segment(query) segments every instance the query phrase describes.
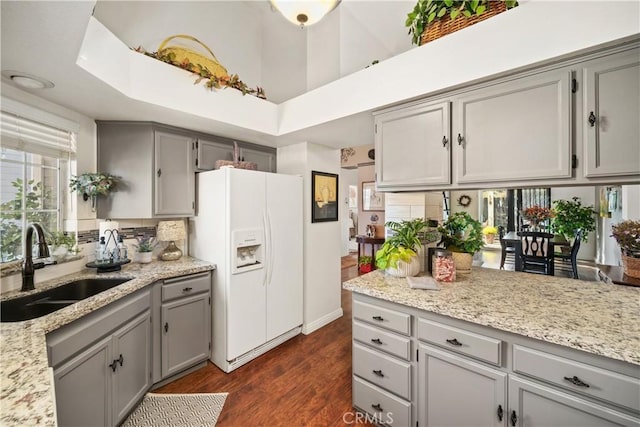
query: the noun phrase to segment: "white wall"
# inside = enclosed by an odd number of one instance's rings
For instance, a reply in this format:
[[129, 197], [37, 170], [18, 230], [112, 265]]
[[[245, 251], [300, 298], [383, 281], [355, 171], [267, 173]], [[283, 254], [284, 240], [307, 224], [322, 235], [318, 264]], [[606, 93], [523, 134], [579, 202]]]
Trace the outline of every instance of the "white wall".
[[[260, 9], [252, 6], [248, 2], [224, 1], [203, 2], [157, 1], [129, 1], [121, 2], [101, 1], [96, 4], [94, 16], [130, 47], [142, 46], [149, 51], [157, 51], [160, 44], [166, 37], [177, 34], [187, 34], [197, 38], [211, 49], [221, 64], [225, 66], [230, 73], [237, 74], [249, 87], [262, 86], [262, 57], [261, 53], [262, 21]], [[193, 50], [200, 51], [195, 43], [185, 42]]]
[[[340, 170], [340, 151], [306, 142], [279, 148], [277, 156], [278, 172], [304, 176], [304, 302], [303, 313], [304, 321], [302, 329], [303, 334], [309, 334], [336, 319], [342, 316], [341, 299], [341, 281], [340, 262], [341, 242], [340, 233], [341, 227], [339, 221], [331, 222], [311, 223], [311, 170], [339, 174]], [[339, 202], [339, 218], [343, 207]]]
[[307, 32], [307, 91], [311, 90], [330, 82], [340, 78], [340, 19], [341, 9], [337, 8], [330, 13], [321, 21], [316, 24], [305, 29]]
[[623, 185], [621, 190], [623, 203], [622, 208], [622, 215], [623, 219], [636, 220], [640, 220], [640, 185]]
[[[349, 227], [350, 223], [349, 208], [349, 186], [351, 185], [358, 186], [358, 173], [357, 169], [348, 169], [340, 168], [339, 185], [339, 201], [341, 204], [340, 216], [341, 222], [341, 256], [345, 256], [349, 254]], [[360, 207], [358, 206], [358, 211]]]
[[[592, 186], [588, 186], [584, 187], [557, 187], [551, 188], [551, 201], [562, 199], [567, 200], [572, 200], [573, 197], [579, 197], [583, 206], [592, 206], [596, 211], [596, 189]], [[588, 234], [588, 242], [582, 242], [578, 254], [578, 259], [593, 261], [595, 261], [596, 255], [597, 238], [595, 231]]]

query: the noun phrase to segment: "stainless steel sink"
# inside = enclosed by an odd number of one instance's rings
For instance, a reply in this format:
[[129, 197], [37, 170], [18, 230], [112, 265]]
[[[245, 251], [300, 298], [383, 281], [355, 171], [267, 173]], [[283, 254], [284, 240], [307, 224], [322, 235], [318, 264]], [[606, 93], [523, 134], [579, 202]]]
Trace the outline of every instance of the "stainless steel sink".
[[84, 279], [71, 282], [52, 289], [18, 298], [8, 300], [0, 302], [0, 322], [12, 322], [23, 321], [40, 317], [119, 285], [130, 280], [129, 278], [96, 278], [94, 279]]

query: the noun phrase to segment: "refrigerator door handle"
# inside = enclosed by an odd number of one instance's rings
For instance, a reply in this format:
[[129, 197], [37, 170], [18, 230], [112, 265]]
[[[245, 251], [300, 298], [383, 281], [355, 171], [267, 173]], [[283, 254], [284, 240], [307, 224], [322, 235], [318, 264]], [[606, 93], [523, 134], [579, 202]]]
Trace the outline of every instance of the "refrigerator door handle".
[[265, 210], [263, 214], [263, 223], [265, 235], [265, 241], [264, 245], [265, 255], [264, 257], [265, 261], [264, 271], [263, 286], [266, 286], [268, 283], [268, 272], [270, 263], [268, 258], [270, 254], [271, 248], [270, 240], [271, 236], [271, 232], [268, 220], [267, 211]]
[[268, 248], [269, 252], [267, 253], [268, 257], [268, 265], [267, 272], [268, 276], [267, 285], [270, 285], [272, 277], [273, 272], [273, 268], [275, 253], [274, 246], [272, 241], [273, 235], [271, 222], [270, 217], [269, 211], [267, 209], [266, 214], [268, 226]]

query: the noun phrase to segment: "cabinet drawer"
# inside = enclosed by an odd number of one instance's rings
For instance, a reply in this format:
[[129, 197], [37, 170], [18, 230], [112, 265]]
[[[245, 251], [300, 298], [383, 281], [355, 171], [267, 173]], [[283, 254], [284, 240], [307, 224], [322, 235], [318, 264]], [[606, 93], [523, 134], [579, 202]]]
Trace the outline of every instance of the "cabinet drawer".
[[411, 383], [411, 367], [409, 363], [403, 362], [385, 354], [354, 343], [353, 348], [353, 373], [358, 376], [367, 380], [406, 399], [410, 399]]
[[501, 365], [502, 342], [497, 339], [481, 335], [425, 319], [418, 319], [418, 338], [425, 341], [441, 346], [453, 351], [463, 354], [497, 365]]
[[353, 321], [353, 339], [368, 345], [378, 350], [381, 350], [409, 361], [410, 349], [410, 339], [402, 336], [397, 335], [379, 328], [374, 327], [358, 321]]
[[640, 380], [624, 375], [585, 364], [561, 357], [520, 346], [514, 344], [513, 353], [513, 371], [531, 376], [571, 390], [586, 395], [601, 399], [640, 412]]
[[353, 301], [353, 317], [372, 324], [406, 335], [410, 335], [410, 330], [411, 316], [407, 314], [384, 308], [374, 305], [358, 301]]
[[377, 420], [377, 424], [383, 424], [399, 426], [409, 426], [411, 423], [411, 404], [357, 377], [353, 377], [353, 406], [375, 416]]
[[178, 278], [165, 280], [162, 286], [162, 302], [181, 297], [189, 296], [195, 294], [209, 291], [211, 286], [210, 274], [208, 273], [190, 276], [186, 276]]

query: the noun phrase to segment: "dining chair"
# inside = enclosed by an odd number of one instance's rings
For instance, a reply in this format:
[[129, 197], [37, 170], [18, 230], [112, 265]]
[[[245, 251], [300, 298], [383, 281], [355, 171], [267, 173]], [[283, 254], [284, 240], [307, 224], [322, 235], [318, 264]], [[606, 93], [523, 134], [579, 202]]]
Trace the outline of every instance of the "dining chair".
[[517, 235], [521, 237], [520, 247], [516, 249], [516, 256], [520, 257], [522, 265], [522, 271], [526, 272], [549, 275], [554, 275], [554, 256], [552, 239], [554, 235], [550, 233], [527, 231], [520, 231]]
[[505, 262], [508, 256], [515, 264], [515, 246], [511, 243], [504, 240], [505, 231], [503, 226], [498, 226], [499, 235], [499, 239], [501, 247], [501, 256], [500, 269], [504, 269]]
[[560, 261], [559, 265], [565, 266], [571, 269], [572, 278], [579, 279], [577, 265], [577, 255], [580, 248], [582, 233], [582, 229], [577, 229], [574, 242], [569, 253], [557, 252], [554, 255], [555, 259]]

